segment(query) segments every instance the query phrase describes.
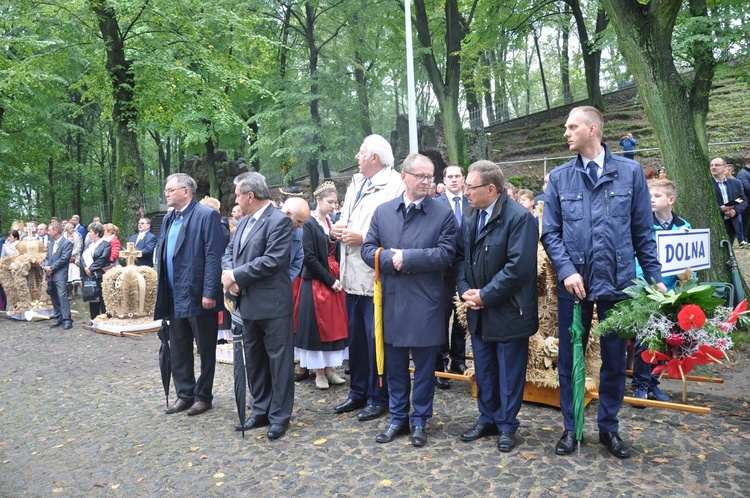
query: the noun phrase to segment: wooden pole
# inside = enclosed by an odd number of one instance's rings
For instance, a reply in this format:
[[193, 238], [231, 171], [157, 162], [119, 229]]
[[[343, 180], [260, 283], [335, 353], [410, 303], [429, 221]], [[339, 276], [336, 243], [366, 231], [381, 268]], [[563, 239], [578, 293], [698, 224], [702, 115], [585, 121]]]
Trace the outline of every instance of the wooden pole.
[[[623, 402], [634, 405], [643, 406], [648, 406], [683, 411], [704, 414], [710, 414], [711, 410], [707, 407], [701, 407], [684, 404], [667, 402], [662, 402], [646, 399], [642, 399], [626, 396], [625, 395]], [[586, 391], [586, 397], [595, 399], [599, 399], [599, 393], [594, 391]]]

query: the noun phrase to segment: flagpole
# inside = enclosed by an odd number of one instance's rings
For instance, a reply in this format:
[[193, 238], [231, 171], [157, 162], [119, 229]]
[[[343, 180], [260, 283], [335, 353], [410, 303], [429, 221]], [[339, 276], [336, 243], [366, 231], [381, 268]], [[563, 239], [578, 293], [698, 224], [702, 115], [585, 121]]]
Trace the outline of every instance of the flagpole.
[[413, 59], [412, 29], [411, 16], [411, 0], [405, 0], [405, 27], [406, 45], [407, 67], [407, 90], [408, 98], [407, 102], [408, 108], [409, 136], [409, 149], [410, 153], [418, 153], [417, 122], [415, 95], [414, 66]]

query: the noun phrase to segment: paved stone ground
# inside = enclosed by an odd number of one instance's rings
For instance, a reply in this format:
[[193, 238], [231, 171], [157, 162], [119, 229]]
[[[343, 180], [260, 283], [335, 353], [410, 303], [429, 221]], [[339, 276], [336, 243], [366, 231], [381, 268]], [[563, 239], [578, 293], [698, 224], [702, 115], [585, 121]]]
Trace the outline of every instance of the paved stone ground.
[[[749, 354], [734, 352], [731, 364], [710, 370], [725, 379], [725, 384], [690, 384], [691, 403], [712, 407], [710, 416], [650, 408], [639, 410], [626, 405], [621, 411], [621, 431], [633, 454], [630, 460], [615, 460], [597, 442], [595, 401], [586, 410], [585, 439], [579, 456], [557, 457], [553, 447], [562, 430], [559, 410], [525, 403], [521, 412], [520, 445], [511, 454], [499, 454], [494, 437], [472, 443], [460, 443], [458, 435], [473, 424], [477, 411], [467, 383], [453, 382], [453, 389], [435, 393], [435, 415], [428, 427], [429, 444], [421, 449], [413, 448], [405, 437], [383, 446], [374, 442], [386, 419], [362, 423], [352, 415], [335, 415], [332, 407], [347, 396], [346, 386], [319, 392], [311, 381], [297, 385], [294, 416], [290, 430], [281, 440], [267, 441], [264, 431], [249, 432], [244, 440], [231, 427], [237, 420], [233, 394], [231, 365], [217, 365], [214, 409], [202, 416], [166, 415], [157, 360], [159, 341], [154, 333], [139, 339], [100, 335], [81, 328], [80, 319], [72, 331], [50, 330], [47, 323], [22, 323], [0, 318], [0, 496], [223, 496], [227, 495], [292, 496], [555, 496], [748, 496], [750, 487], [750, 413], [746, 391], [750, 369]], [[681, 384], [666, 380], [666, 391], [678, 396]]]

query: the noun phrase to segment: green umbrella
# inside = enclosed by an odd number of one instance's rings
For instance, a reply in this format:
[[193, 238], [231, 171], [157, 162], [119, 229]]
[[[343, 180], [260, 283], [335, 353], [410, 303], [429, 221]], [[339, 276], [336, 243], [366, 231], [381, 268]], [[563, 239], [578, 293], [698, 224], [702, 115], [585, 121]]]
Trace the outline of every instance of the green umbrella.
[[583, 345], [583, 336], [585, 332], [582, 321], [582, 315], [580, 302], [577, 299], [574, 306], [573, 320], [569, 330], [570, 337], [573, 348], [572, 379], [573, 395], [573, 411], [576, 434], [576, 440], [578, 443], [578, 452], [580, 455], [580, 442], [583, 437], [583, 433], [585, 398], [585, 359]]

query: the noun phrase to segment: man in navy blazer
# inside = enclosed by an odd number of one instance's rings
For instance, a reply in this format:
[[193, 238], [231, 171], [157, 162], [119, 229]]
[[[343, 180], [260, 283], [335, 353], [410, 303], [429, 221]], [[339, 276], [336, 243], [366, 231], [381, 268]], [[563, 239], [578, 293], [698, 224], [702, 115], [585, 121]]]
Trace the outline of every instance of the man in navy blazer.
[[721, 158], [714, 158], [710, 164], [710, 170], [714, 181], [715, 193], [719, 208], [724, 219], [725, 227], [731, 244], [738, 238], [741, 246], [744, 247], [748, 244], [744, 239], [742, 218], [748, 205], [748, 201], [744, 194], [744, 190], [740, 181], [726, 176], [726, 166], [725, 161]]
[[[456, 291], [456, 283], [453, 270], [444, 273], [443, 290], [443, 297], [445, 301], [445, 322], [444, 326], [445, 332], [444, 343], [441, 349], [441, 353], [436, 363], [436, 370], [443, 371], [448, 367], [447, 362], [449, 356], [451, 361], [448, 370], [454, 373], [464, 374], [465, 368], [466, 330], [458, 319], [454, 318], [452, 330], [450, 328], [450, 319], [455, 310], [455, 303], [454, 298]], [[457, 165], [450, 165], [443, 170], [443, 180], [447, 189], [444, 194], [435, 198], [435, 200], [444, 204], [453, 211], [458, 231], [463, 224], [463, 220], [471, 214], [472, 209], [467, 198], [463, 193], [465, 179], [463, 169]], [[448, 380], [436, 377], [438, 388], [450, 388]]]
[[237, 303], [243, 322], [243, 342], [248, 380], [252, 397], [251, 405], [252, 415], [243, 426], [237, 424], [234, 429], [247, 430], [270, 425], [266, 435], [270, 439], [277, 439], [285, 434], [291, 417], [294, 399], [293, 354], [292, 287], [289, 275], [290, 254], [293, 238], [293, 224], [291, 219], [271, 204], [269, 191], [263, 176], [255, 172], [238, 175], [235, 179], [236, 203], [240, 206], [244, 215], [222, 258], [222, 283], [226, 291], [237, 297]]
[[52, 301], [55, 321], [49, 326], [56, 327], [63, 326], [64, 330], [72, 329], [72, 322], [70, 306], [67, 296], [67, 287], [68, 267], [72, 255], [73, 245], [67, 238], [62, 236], [62, 228], [58, 222], [51, 222], [49, 228], [50, 241], [43, 268], [48, 278], [48, 285], [47, 292], [50, 296]]
[[156, 246], [157, 238], [150, 232], [151, 224], [150, 219], [144, 217], [139, 219], [138, 224], [138, 233], [130, 237], [129, 242], [134, 242], [136, 250], [141, 251], [141, 256], [137, 259], [136, 264], [138, 266], [144, 266], [153, 267], [153, 254]]
[[[378, 443], [388, 443], [401, 434], [407, 434], [411, 423], [411, 444], [418, 447], [427, 443], [426, 422], [433, 415], [434, 379], [434, 360], [443, 342], [443, 299], [434, 296], [434, 289], [440, 289], [443, 282], [443, 272], [449, 271], [456, 251], [456, 223], [451, 210], [428, 195], [429, 186], [434, 177], [434, 166], [430, 159], [420, 154], [410, 154], [404, 161], [401, 174], [405, 187], [403, 195], [382, 204], [376, 208], [361, 251], [362, 259], [367, 265], [374, 268], [376, 251], [381, 247], [385, 248], [380, 257], [383, 295], [383, 320], [386, 368], [388, 379], [389, 408], [391, 419], [384, 431], [375, 438]], [[409, 370], [410, 352], [415, 368], [412, 390]], [[413, 413], [409, 414], [410, 390]]]
[[[223, 293], [221, 283], [221, 259], [223, 252], [223, 237], [219, 213], [213, 209], [196, 202], [193, 197], [197, 189], [196, 183], [188, 174], [176, 173], [168, 177], [164, 190], [168, 206], [174, 208], [164, 219], [158, 242], [157, 255], [159, 261], [157, 299], [154, 315], [155, 319], [169, 319], [170, 324], [171, 368], [178, 399], [165, 410], [168, 415], [186, 410], [188, 415], [198, 415], [212, 408], [212, 390], [216, 360], [216, 347], [218, 331], [218, 313], [223, 307]], [[201, 373], [196, 382], [194, 371], [193, 340], [197, 343], [201, 364]]]

